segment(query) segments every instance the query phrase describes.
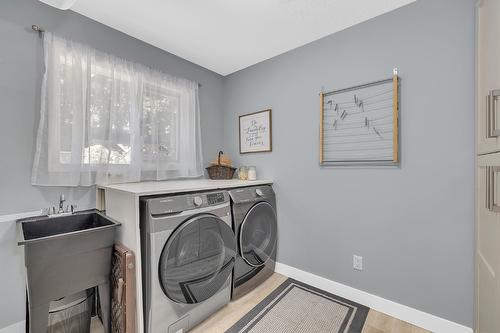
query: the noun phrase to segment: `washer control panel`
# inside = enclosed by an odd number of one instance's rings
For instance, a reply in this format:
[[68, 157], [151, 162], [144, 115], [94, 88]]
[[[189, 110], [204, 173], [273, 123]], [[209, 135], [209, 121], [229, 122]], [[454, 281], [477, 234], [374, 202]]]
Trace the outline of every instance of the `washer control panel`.
[[218, 192], [214, 193], [211, 193], [206, 195], [207, 199], [209, 205], [214, 205], [225, 202], [225, 200], [226, 200], [223, 192]]
[[194, 206], [198, 207], [202, 205], [203, 204], [203, 200], [202, 197], [198, 196], [196, 196], [193, 198], [193, 202]]
[[149, 210], [151, 215], [156, 216], [156, 215], [175, 214], [180, 212], [194, 209], [198, 209], [210, 206], [214, 206], [229, 203], [229, 194], [225, 191], [216, 191], [218, 192], [200, 193], [196, 193], [173, 196], [168, 196], [153, 198], [144, 198], [140, 201], [148, 202]]

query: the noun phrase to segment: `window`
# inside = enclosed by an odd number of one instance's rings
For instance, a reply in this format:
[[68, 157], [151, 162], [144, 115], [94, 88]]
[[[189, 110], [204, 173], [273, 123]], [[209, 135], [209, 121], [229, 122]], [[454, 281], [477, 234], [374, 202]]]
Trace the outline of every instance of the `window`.
[[39, 185], [60, 185], [73, 186], [100, 183], [166, 179], [184, 177], [196, 177], [202, 175], [199, 121], [198, 86], [195, 82], [173, 77], [166, 74], [95, 50], [83, 45], [46, 33], [44, 37], [45, 71], [42, 90], [41, 114], [33, 172], [32, 183]]

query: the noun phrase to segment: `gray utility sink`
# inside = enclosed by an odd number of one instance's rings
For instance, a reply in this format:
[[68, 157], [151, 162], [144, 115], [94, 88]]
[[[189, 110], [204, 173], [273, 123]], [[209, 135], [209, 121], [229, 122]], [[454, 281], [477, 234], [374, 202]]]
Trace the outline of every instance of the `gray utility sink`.
[[44, 216], [22, 219], [17, 221], [18, 233], [18, 244], [25, 247], [25, 263], [27, 270], [27, 285], [29, 309], [29, 325], [30, 331], [35, 333], [46, 332], [48, 323], [48, 315], [50, 302], [96, 286], [98, 287], [105, 331], [109, 333], [110, 293], [110, 281], [112, 250], [114, 242], [116, 229], [120, 224], [97, 210], [92, 210], [52, 217]]
[[18, 245], [23, 245], [31, 243], [58, 239], [71, 236], [79, 235], [90, 232], [99, 232], [107, 229], [116, 227], [120, 224], [113, 221], [98, 211], [93, 210], [89, 211], [85, 211], [73, 214], [64, 215], [56, 217], [49, 217], [45, 216], [23, 219], [18, 221], [22, 230], [20, 234], [21, 238], [19, 238]]

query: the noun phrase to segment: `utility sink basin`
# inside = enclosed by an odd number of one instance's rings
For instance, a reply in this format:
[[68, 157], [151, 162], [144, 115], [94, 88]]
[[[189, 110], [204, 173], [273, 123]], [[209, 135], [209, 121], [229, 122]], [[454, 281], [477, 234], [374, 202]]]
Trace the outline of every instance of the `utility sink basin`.
[[99, 231], [104, 229], [117, 227], [120, 223], [113, 221], [98, 211], [93, 210], [91, 211], [86, 211], [73, 214], [54, 217], [46, 217], [48, 216], [30, 218], [19, 220], [20, 228], [18, 245], [23, 245], [30, 242], [39, 241], [45, 241], [66, 236]]
[[17, 220], [18, 236], [18, 244], [24, 246], [24, 252], [27, 275], [27, 287], [29, 311], [29, 333], [47, 332], [49, 306], [51, 302], [93, 287], [98, 287], [102, 318], [106, 333], [110, 332], [110, 280], [112, 252], [116, 231], [120, 224], [97, 210], [91, 210], [53, 217], [41, 216]]

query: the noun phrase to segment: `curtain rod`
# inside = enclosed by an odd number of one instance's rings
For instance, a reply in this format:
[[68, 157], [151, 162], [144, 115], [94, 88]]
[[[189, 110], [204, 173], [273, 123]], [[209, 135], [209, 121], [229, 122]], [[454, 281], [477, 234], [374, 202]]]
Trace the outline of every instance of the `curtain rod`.
[[[40, 37], [42, 36], [45, 31], [43, 28], [37, 25], [32, 25], [31, 28], [33, 31], [38, 33]], [[198, 83], [198, 87], [202, 88], [202, 84], [200, 83]]]
[[32, 25], [31, 28], [33, 31], [38, 32], [38, 33], [41, 38], [42, 34], [46, 31], [44, 29], [37, 25]]

